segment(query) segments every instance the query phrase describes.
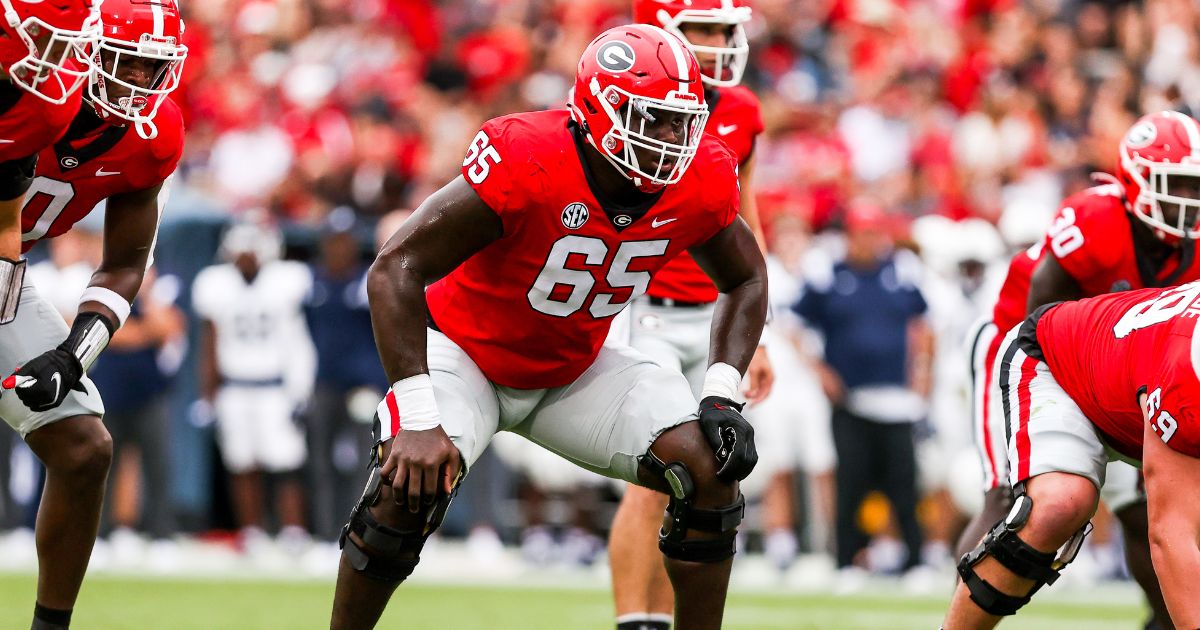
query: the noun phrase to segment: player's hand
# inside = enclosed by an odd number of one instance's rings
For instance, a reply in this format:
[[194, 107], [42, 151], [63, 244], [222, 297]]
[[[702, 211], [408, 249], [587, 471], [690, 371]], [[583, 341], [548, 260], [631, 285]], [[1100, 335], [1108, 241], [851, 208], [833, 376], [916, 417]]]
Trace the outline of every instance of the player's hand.
[[389, 481], [393, 491], [393, 500], [400, 505], [406, 505], [411, 513], [418, 513], [422, 506], [434, 503], [439, 496], [450, 495], [462, 464], [460, 453], [440, 425], [433, 429], [418, 431], [402, 430], [393, 438], [389, 454], [381, 469], [382, 478]]
[[749, 403], [755, 404], [765, 399], [770, 393], [774, 380], [774, 373], [765, 346], [759, 346], [753, 356], [746, 373], [747, 384], [743, 392]]
[[38, 412], [47, 411], [58, 407], [72, 390], [84, 391], [79, 383], [83, 375], [83, 369], [78, 359], [71, 353], [61, 348], [55, 348], [35, 357], [4, 380], [2, 384], [4, 389], [13, 390], [20, 399], [31, 411]]
[[698, 413], [700, 428], [715, 453], [718, 463], [717, 478], [728, 483], [744, 479], [749, 475], [759, 460], [753, 438], [754, 431], [751, 425], [741, 416], [740, 411], [743, 406], [718, 396], [708, 396], [701, 401]]
[[814, 367], [820, 382], [823, 391], [830, 403], [836, 405], [842, 402], [845, 396], [845, 386], [839, 375], [828, 365], [822, 362], [817, 362]]

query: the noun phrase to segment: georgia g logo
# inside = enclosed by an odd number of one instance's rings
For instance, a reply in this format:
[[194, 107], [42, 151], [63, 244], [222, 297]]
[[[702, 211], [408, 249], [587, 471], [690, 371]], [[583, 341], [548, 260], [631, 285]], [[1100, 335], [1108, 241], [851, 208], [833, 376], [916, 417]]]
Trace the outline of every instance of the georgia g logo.
[[597, 52], [597, 62], [606, 70], [613, 72], [623, 72], [632, 68], [636, 58], [633, 49], [623, 41], [612, 41], [601, 46]]
[[1156, 139], [1157, 133], [1157, 128], [1151, 121], [1143, 121], [1133, 126], [1126, 135], [1125, 142], [1131, 148], [1143, 148], [1150, 145]]

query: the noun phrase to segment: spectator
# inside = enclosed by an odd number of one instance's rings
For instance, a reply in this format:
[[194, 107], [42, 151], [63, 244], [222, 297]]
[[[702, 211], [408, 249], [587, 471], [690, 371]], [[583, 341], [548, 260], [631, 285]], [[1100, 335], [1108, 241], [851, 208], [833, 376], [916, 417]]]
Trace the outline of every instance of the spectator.
[[325, 540], [335, 540], [355, 498], [355, 488], [361, 484], [361, 460], [370, 448], [370, 424], [377, 404], [389, 385], [377, 357], [366, 296], [364, 252], [359, 238], [360, 224], [350, 208], [342, 207], [330, 212], [323, 226], [318, 259], [311, 267], [312, 285], [304, 306], [306, 319], [316, 351], [317, 363], [314, 394], [308, 414], [307, 435], [310, 455], [307, 477], [314, 534]]
[[234, 509], [244, 548], [252, 554], [264, 549], [264, 473], [274, 480], [277, 516], [281, 526], [280, 541], [294, 556], [307, 545], [308, 536], [304, 524], [304, 498], [300, 475], [307, 456], [303, 431], [296, 416], [311, 394], [314, 355], [301, 308], [312, 282], [307, 268], [299, 263], [278, 261], [282, 246], [280, 233], [260, 223], [243, 222], [232, 225], [221, 242], [221, 256], [227, 262], [204, 269], [196, 278], [192, 290], [192, 305], [203, 319], [200, 354], [201, 396], [215, 411], [221, 455], [230, 474]]
[[[113, 438], [114, 464], [108, 489], [101, 529], [107, 536], [116, 560], [129, 559], [127, 552], [137, 553], [140, 546], [139, 532], [147, 535], [157, 543], [163, 543], [176, 531], [170, 496], [170, 438], [167, 396], [174, 373], [178, 368], [185, 323], [184, 314], [173, 304], [179, 292], [177, 279], [171, 276], [158, 278], [152, 269], [147, 271], [142, 290], [132, 307], [131, 315], [113, 338], [106, 352], [97, 362], [93, 380], [105, 399], [105, 424]], [[151, 556], [156, 562], [169, 561], [169, 546], [158, 544]]]
[[907, 552], [902, 568], [912, 569], [921, 563], [922, 534], [916, 519], [917, 496], [914, 424], [925, 417], [930, 384], [932, 336], [922, 317], [928, 307], [918, 288], [920, 265], [908, 252], [895, 252], [886, 214], [872, 205], [857, 205], [848, 213], [845, 257], [822, 274], [809, 278], [794, 311], [824, 338], [824, 358], [818, 369], [823, 388], [833, 407], [833, 434], [837, 457], [836, 562], [847, 578], [853, 580], [855, 555], [868, 543], [857, 524], [858, 509], [871, 489], [881, 489], [890, 500]]

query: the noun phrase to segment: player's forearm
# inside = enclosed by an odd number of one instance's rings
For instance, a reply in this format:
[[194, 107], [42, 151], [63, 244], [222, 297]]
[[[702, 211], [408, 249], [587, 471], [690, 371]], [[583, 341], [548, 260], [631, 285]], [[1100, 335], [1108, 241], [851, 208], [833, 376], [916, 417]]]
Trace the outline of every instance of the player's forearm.
[[[92, 276], [88, 290], [80, 304], [79, 312], [95, 312], [103, 315], [119, 326], [127, 316], [129, 307], [140, 290], [145, 274], [145, 266], [108, 267], [103, 265]], [[90, 300], [85, 298], [90, 295], [99, 296], [99, 299]]]
[[766, 317], [768, 304], [765, 277], [756, 276], [722, 295], [718, 301], [715, 309], [710, 336], [710, 364], [725, 363], [734, 367], [744, 374], [759, 343]]
[[1200, 628], [1200, 583], [1195, 579], [1200, 567], [1200, 533], [1196, 523], [1174, 523], [1168, 522], [1153, 522], [1150, 535], [1152, 562], [1173, 622], [1176, 628]]
[[15, 261], [21, 257], [21, 236], [20, 213], [23, 200], [23, 196], [10, 200], [0, 201], [0, 257]]
[[427, 373], [425, 277], [404, 263], [401, 256], [394, 250], [385, 250], [371, 267], [368, 276], [368, 297], [374, 335], [382, 364], [390, 382], [396, 382], [415, 375]]

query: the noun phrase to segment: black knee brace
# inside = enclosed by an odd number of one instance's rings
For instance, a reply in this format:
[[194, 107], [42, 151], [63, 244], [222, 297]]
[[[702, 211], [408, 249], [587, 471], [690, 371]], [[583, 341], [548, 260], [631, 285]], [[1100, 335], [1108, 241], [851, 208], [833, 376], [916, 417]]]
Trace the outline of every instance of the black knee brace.
[[[660, 531], [659, 548], [666, 557], [685, 561], [709, 563], [722, 561], [734, 555], [737, 529], [744, 517], [745, 501], [740, 493], [734, 503], [717, 509], [700, 509], [693, 506], [695, 487], [690, 474], [685, 466], [678, 462], [666, 464], [652, 454], [647, 454], [643, 459], [650, 469], [663, 477], [671, 488], [671, 496], [666, 513], [669, 520]], [[689, 530], [721, 534], [716, 538], [686, 539]]]
[[[372, 579], [385, 582], [401, 582], [409, 576], [418, 564], [420, 552], [427, 539], [440, 525], [454, 495], [438, 498], [421, 530], [409, 531], [395, 528], [379, 523], [370, 510], [379, 500], [382, 479], [378, 462], [374, 462], [362, 499], [352, 510], [348, 524], [343, 527], [339, 540], [339, 545], [351, 566], [358, 572]], [[355, 534], [358, 540], [349, 535]]]
[[[1040, 588], [1057, 580], [1062, 569], [1074, 559], [1091, 527], [1090, 522], [1082, 528], [1056, 553], [1041, 552], [1025, 543], [1016, 534], [1027, 522], [1032, 506], [1032, 499], [1022, 493], [1015, 500], [1011, 512], [990, 530], [978, 547], [963, 556], [957, 567], [958, 572], [969, 591], [972, 600], [987, 613], [999, 616], [1013, 615], [1029, 601]], [[1017, 576], [1035, 581], [1033, 588], [1024, 596], [1009, 595], [1000, 591], [975, 573], [974, 566], [989, 555]]]

